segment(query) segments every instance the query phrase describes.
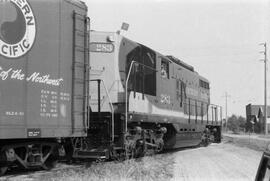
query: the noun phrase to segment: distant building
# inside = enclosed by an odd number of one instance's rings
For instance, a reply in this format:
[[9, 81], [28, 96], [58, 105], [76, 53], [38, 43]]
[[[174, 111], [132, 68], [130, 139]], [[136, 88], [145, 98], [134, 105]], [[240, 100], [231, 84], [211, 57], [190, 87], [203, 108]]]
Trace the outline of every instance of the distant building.
[[[247, 123], [246, 126], [246, 131], [251, 132], [260, 133], [264, 133], [264, 105], [256, 105], [248, 104], [246, 107], [246, 119]], [[268, 106], [267, 109], [267, 118], [270, 118], [270, 106]], [[270, 130], [270, 123], [268, 123], [268, 133]]]

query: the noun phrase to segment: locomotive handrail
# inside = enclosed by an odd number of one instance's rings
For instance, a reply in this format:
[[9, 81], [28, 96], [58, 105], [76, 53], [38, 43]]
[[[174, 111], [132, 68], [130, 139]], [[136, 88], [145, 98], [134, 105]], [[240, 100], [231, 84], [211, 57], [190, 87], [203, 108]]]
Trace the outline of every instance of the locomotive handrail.
[[[207, 123], [210, 122], [214, 122], [218, 123], [219, 121], [222, 125], [222, 107], [218, 105], [212, 104], [210, 104], [204, 101], [198, 100], [191, 98], [187, 98], [188, 101], [183, 103], [184, 105], [184, 112], [189, 116], [188, 119], [190, 123], [191, 116], [195, 116], [195, 120], [197, 121], [198, 120], [197, 118], [198, 116], [201, 117], [201, 121], [203, 121], [205, 115], [207, 117], [206, 119]], [[206, 115], [203, 114], [202, 109], [202, 105], [200, 104], [206, 104], [207, 106]], [[191, 113], [191, 109], [194, 108], [195, 108], [195, 112], [193, 113]], [[201, 114], [197, 112], [199, 110], [201, 110]], [[191, 102], [191, 101], [195, 101], [196, 102]]]
[[126, 80], [125, 85], [125, 104], [126, 102], [125, 107], [125, 133], [127, 130], [127, 121], [128, 117], [127, 119], [128, 113], [128, 106], [127, 102], [128, 96], [127, 89], [128, 91], [128, 83], [130, 76], [130, 74], [134, 64], [142, 65], [143, 66], [155, 71], [157, 71], [157, 70], [151, 67], [138, 62], [133, 60], [130, 65]]
[[[112, 90], [112, 89], [116, 82], [119, 84], [119, 82], [122, 82], [119, 80], [115, 80], [112, 84], [110, 88], [108, 90], [107, 88], [108, 91], [108, 95]], [[106, 97], [104, 96], [101, 103], [101, 107], [102, 109], [103, 105], [106, 101]]]
[[[112, 90], [112, 89], [116, 82], [118, 82], [118, 85], [120, 81], [121, 82], [120, 80], [115, 80], [112, 84], [110, 88], [108, 90], [107, 88], [109, 94]], [[101, 108], [106, 100], [106, 96], [103, 100], [102, 98]]]
[[130, 65], [126, 80], [125, 85], [125, 134], [127, 130], [127, 115], [128, 117], [127, 113], [128, 115], [127, 111], [128, 113], [127, 97], [128, 97], [127, 92], [128, 83], [130, 75], [133, 65], [134, 63], [135, 65], [136, 61], [132, 61]]
[[112, 114], [112, 143], [114, 140], [114, 112], [113, 105], [111, 99], [109, 95], [109, 93], [105, 85], [105, 83], [102, 79], [101, 81], [104, 87], [109, 100], [109, 104], [111, 108]]
[[104, 81], [105, 80], [99, 79], [93, 79], [89, 81], [95, 81], [100, 82], [98, 81], [102, 82], [103, 85], [105, 89], [105, 91], [109, 100], [109, 104], [111, 109], [112, 115], [112, 141], [114, 141], [114, 112], [113, 105], [111, 99], [109, 95], [109, 93], [105, 85], [106, 85]]

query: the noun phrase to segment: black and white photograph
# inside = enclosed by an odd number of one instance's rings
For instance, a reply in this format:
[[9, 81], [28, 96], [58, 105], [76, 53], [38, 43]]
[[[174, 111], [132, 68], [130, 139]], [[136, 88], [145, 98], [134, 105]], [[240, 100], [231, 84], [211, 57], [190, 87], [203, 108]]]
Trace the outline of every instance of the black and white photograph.
[[269, 70], [270, 40], [270, 0], [0, 0], [0, 181], [241, 181], [270, 181], [270, 74]]

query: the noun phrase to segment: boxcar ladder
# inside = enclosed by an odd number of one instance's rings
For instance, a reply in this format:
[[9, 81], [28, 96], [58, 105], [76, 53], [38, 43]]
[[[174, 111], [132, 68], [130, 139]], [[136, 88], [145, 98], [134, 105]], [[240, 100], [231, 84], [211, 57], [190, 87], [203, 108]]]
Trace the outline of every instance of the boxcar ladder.
[[76, 128], [76, 122], [83, 122], [85, 131], [86, 133], [89, 126], [88, 120], [89, 94], [89, 50], [90, 28], [90, 19], [86, 16], [78, 13], [74, 11], [73, 14], [73, 55], [72, 78], [72, 133], [74, 133]]

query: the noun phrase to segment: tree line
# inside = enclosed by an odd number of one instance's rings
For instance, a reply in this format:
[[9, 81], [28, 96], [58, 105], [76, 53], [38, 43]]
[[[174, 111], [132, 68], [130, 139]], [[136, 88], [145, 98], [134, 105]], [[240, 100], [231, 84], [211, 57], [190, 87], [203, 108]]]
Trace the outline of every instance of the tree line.
[[[244, 132], [246, 132], [247, 128], [246, 122], [246, 118], [245, 118], [241, 116], [237, 116], [233, 114], [232, 116], [228, 117], [227, 126], [227, 130], [229, 130], [235, 133]], [[224, 129], [226, 127], [226, 123], [224, 121], [223, 126]]]

